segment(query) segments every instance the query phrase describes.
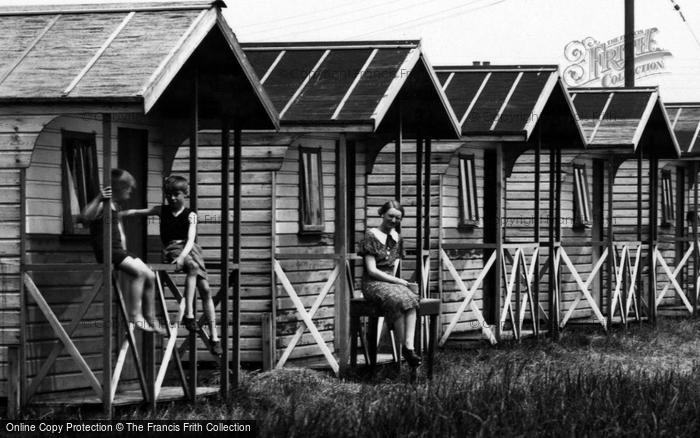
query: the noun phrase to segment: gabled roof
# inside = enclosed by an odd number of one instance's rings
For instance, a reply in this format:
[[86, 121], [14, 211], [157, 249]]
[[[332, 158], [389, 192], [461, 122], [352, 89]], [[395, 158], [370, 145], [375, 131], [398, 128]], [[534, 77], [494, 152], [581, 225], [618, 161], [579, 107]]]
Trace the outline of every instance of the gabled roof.
[[676, 137], [683, 155], [696, 155], [700, 154], [700, 145], [698, 145], [698, 137], [700, 133], [700, 103], [669, 103], [665, 105]]
[[[283, 128], [294, 126], [310, 129], [320, 126], [333, 126], [338, 129], [350, 125], [362, 127], [364, 131], [376, 131], [397, 101], [427, 98], [423, 103], [426, 110], [441, 126], [440, 131], [453, 138], [457, 135], [456, 123], [432, 69], [422, 53], [419, 41], [363, 41], [355, 42], [245, 43], [241, 45], [278, 112]], [[411, 87], [412, 96], [405, 91]], [[421, 75], [420, 85], [416, 82]]]
[[664, 106], [661, 101], [656, 87], [638, 87], [633, 89], [619, 88], [576, 88], [569, 91], [589, 146], [603, 148], [628, 147], [636, 151], [641, 142], [645, 141], [647, 151], [666, 156], [680, 156], [680, 150]]
[[242, 52], [234, 35], [220, 13], [221, 1], [191, 1], [187, 2], [166, 2], [35, 6], [16, 8], [0, 8], [0, 103], [67, 102], [116, 102], [143, 103], [143, 112], [148, 112], [192, 55], [213, 29], [217, 28], [228, 43], [231, 52], [220, 54], [236, 59], [259, 101], [264, 105], [270, 118], [276, 118], [268, 99], [261, 91], [256, 77]]
[[[462, 135], [468, 137], [481, 137], [490, 138], [512, 136], [512, 140], [521, 141], [529, 139], [548, 102], [556, 91], [560, 98], [559, 106], [570, 115], [570, 119], [575, 120], [575, 113], [566, 94], [566, 89], [561, 79], [556, 65], [503, 66], [486, 65], [484, 66], [445, 66], [435, 67], [436, 72], [451, 105], [460, 123]], [[582, 133], [576, 123], [571, 123], [579, 142], [583, 143]]]

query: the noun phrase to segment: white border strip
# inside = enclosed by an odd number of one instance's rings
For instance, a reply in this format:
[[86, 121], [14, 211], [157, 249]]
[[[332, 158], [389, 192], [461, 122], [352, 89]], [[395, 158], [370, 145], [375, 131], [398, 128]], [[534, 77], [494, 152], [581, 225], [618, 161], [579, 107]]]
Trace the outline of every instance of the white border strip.
[[132, 11], [123, 19], [119, 26], [115, 29], [90, 60], [62, 93], [63, 96], [67, 96], [71, 92], [94, 65], [114, 40], [133, 17], [136, 13]]
[[352, 93], [355, 89], [360, 80], [378, 52], [378, 49], [374, 49], [370, 54], [355, 78], [338, 105], [331, 118], [332, 120], [336, 120], [340, 112], [344, 106], [346, 102]]
[[602, 122], [613, 97], [615, 93], [616, 92], [611, 92], [601, 112], [601, 113], [588, 141], [589, 144], [592, 143]]
[[265, 83], [265, 82], [271, 74], [282, 58], [286, 52], [286, 50], [282, 50], [270, 66], [264, 75], [260, 80], [261, 85]]
[[442, 86], [442, 87], [443, 93], [449, 85], [455, 75], [455, 73], [454, 72], [450, 73], [450, 74], [445, 82]]
[[700, 133], [700, 122], [699, 122], [697, 127], [696, 128], [694, 135], [691, 141], [691, 143], [687, 152], [689, 153], [692, 152], [693, 149]]
[[467, 118], [470, 113], [475, 105], [475, 104], [490, 78], [492, 73], [490, 71], [485, 77], [467, 109], [461, 119], [459, 124], [461, 129]]
[[680, 109], [679, 107], [672, 123], [672, 129], [675, 129], [677, 123], [679, 119], [683, 109], [682, 106]]
[[523, 75], [523, 72], [520, 72], [514, 81], [507, 95], [489, 130], [493, 131], [500, 120], [501, 117], [515, 90]]
[[285, 106], [279, 113], [279, 119], [283, 119], [284, 115], [288, 110], [301, 93], [305, 87], [329, 54], [331, 50], [326, 50], [314, 66], [310, 72], [295, 92]]
[[0, 78], [0, 84], [2, 84], [12, 73], [21, 63], [26, 57], [35, 47], [45, 35], [55, 24], [61, 16], [61, 14], [57, 14], [51, 19], [30, 44], [11, 66]]

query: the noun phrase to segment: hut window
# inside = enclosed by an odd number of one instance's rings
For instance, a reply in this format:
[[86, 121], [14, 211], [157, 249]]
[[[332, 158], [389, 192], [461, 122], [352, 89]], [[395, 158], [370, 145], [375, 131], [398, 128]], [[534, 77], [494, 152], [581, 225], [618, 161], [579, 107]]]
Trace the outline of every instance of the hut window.
[[300, 195], [301, 199], [300, 224], [300, 231], [303, 233], [319, 233], [323, 231], [324, 225], [322, 172], [321, 148], [306, 148], [302, 147], [300, 150]]
[[460, 225], [467, 227], [472, 227], [477, 225], [479, 219], [478, 212], [474, 159], [474, 155], [462, 155], [459, 159], [459, 196], [460, 218]]
[[574, 220], [573, 222], [575, 227], [582, 227], [589, 226], [591, 222], [590, 205], [590, 197], [588, 189], [587, 177], [586, 170], [584, 165], [574, 165]]
[[63, 130], [62, 135], [62, 193], [64, 234], [81, 234], [87, 232], [87, 224], [83, 224], [79, 219], [82, 208], [98, 194], [99, 184], [96, 150], [95, 134], [67, 131]]
[[671, 171], [662, 171], [662, 197], [661, 201], [662, 211], [662, 226], [670, 226], [674, 219], [674, 214], [673, 193]]

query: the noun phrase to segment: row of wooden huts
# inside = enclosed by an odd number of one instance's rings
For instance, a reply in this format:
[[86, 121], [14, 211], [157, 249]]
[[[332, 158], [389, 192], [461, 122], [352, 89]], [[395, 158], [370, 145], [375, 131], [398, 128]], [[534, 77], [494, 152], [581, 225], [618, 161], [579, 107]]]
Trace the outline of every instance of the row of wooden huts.
[[[423, 296], [441, 298], [440, 344], [477, 336], [495, 344], [504, 338], [557, 333], [571, 323], [613, 324], [655, 319], [660, 311], [696, 313], [698, 272], [697, 189], [700, 105], [663, 103], [656, 88], [566, 89], [557, 66], [430, 66], [419, 41], [239, 44], [221, 13], [222, 1], [183, 2], [23, 8], [1, 12], [0, 60], [0, 259], [0, 395], [26, 403], [48, 400], [64, 403], [86, 388], [108, 409], [120, 400], [116, 393], [140, 384], [143, 398], [148, 398], [138, 360], [119, 377], [125, 362], [153, 340], [132, 340], [118, 324], [119, 295], [110, 264], [95, 265], [85, 228], [76, 215], [115, 165], [132, 171], [140, 185], [131, 203], [136, 206], [162, 203], [161, 180], [171, 172], [191, 178], [190, 203], [199, 213], [199, 241], [212, 268], [211, 286], [228, 292], [221, 301], [221, 324], [229, 333], [222, 364], [256, 363], [268, 368], [322, 361], [339, 373], [350, 361], [349, 299], [361, 290], [362, 262], [354, 255], [366, 229], [378, 225], [377, 208], [388, 199], [398, 199], [407, 207], [401, 230], [408, 253], [401, 275], [419, 279]], [[127, 224], [129, 248], [157, 267], [159, 261], [158, 224], [136, 220]], [[185, 389], [182, 358], [171, 347], [185, 340], [174, 331], [155, 356], [176, 367]], [[163, 298], [170, 314], [178, 314], [180, 303], [176, 298]], [[222, 389], [227, 390], [228, 374], [222, 373]]]

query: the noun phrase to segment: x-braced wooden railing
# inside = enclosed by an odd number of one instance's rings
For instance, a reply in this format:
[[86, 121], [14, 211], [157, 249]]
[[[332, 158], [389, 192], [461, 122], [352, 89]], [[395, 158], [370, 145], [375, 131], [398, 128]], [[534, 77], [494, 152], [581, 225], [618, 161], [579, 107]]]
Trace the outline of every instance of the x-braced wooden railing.
[[610, 321], [615, 317], [616, 310], [619, 306], [621, 321], [626, 324], [631, 311], [633, 310], [635, 319], [639, 321], [641, 318], [639, 300], [637, 287], [641, 274], [642, 242], [617, 242], [614, 244], [615, 252], [613, 253], [614, 283], [613, 295], [611, 300]]
[[[657, 281], [663, 285], [663, 289], [656, 297], [655, 302], [655, 306], [659, 306], [672, 286], [675, 292], [681, 300], [683, 304], [691, 315], [693, 312], [693, 307], [678, 281], [678, 277], [685, 267], [696, 249], [700, 249], [700, 242], [691, 242], [689, 246], [672, 272], [658, 246], [654, 246], [653, 256], [654, 268], [660, 267], [666, 275], [666, 280], [657, 275]], [[695, 280], [696, 301], [697, 297], [698, 286], [700, 286], [700, 277], [696, 273]]]
[[[534, 307], [537, 302], [533, 294], [535, 270], [539, 261], [539, 244], [503, 244], [503, 257], [501, 257], [502, 268], [505, 290], [505, 296], [500, 314], [500, 327], [503, 332], [506, 320], [510, 316], [513, 335], [515, 339], [521, 339], [523, 325], [527, 309], [529, 308], [533, 331], [535, 335], [539, 334], [539, 325], [536, 319]], [[513, 299], [515, 300], [516, 310], [512, 309]], [[524, 294], [521, 287], [524, 282], [525, 288]], [[510, 272], [508, 272], [508, 262], [510, 266]], [[529, 262], [527, 252], [529, 252], [530, 256]], [[515, 250], [514, 255], [510, 250]]]
[[571, 260], [563, 246], [559, 246], [556, 252], [554, 266], [558, 269], [557, 276], [561, 274], [559, 266], [563, 262], [570, 274], [574, 279], [579, 289], [575, 299], [569, 306], [560, 323], [560, 328], [564, 328], [584, 298], [588, 303], [595, 316], [605, 330], [607, 328], [607, 322], [600, 309], [596, 301], [591, 294], [590, 288], [597, 276], [601, 271], [602, 266], [609, 255], [609, 251], [607, 247], [600, 256], [585, 280], [584, 280], [576, 267]]

